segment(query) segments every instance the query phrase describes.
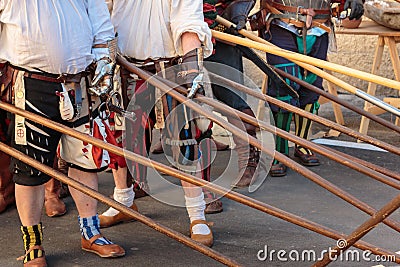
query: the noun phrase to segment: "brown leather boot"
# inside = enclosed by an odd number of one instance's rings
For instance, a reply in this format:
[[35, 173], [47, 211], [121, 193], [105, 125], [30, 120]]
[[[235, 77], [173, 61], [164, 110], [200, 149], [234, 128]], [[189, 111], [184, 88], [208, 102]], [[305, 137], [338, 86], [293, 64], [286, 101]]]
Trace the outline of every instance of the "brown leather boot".
[[247, 187], [250, 185], [253, 178], [256, 172], [256, 170], [259, 160], [259, 152], [254, 146], [250, 145], [247, 144], [246, 146], [242, 146], [237, 148], [238, 158], [239, 173], [243, 173], [241, 177], [235, 182], [234, 187], [239, 188]]
[[61, 182], [54, 178], [53, 178], [45, 184], [45, 201], [44, 206], [45, 204], [46, 215], [50, 217], [63, 216], [66, 212], [66, 208], [65, 204], [59, 197], [60, 192], [61, 188]]
[[152, 151], [150, 151], [154, 154], [160, 154], [164, 153], [164, 152], [161, 140], [162, 133], [162, 129], [159, 130], [159, 135], [161, 136], [157, 136], [155, 137], [156, 139], [154, 140], [155, 142], [152, 148]]
[[205, 214], [212, 214], [219, 213], [223, 211], [223, 205], [220, 199], [217, 198], [215, 194], [207, 189], [203, 188], [204, 198], [204, 199], [206, 203], [206, 207], [204, 211]]
[[229, 149], [229, 145], [227, 144], [225, 144], [216, 140], [212, 137], [211, 138], [214, 143], [216, 147], [216, 150], [219, 151], [224, 151]]
[[[234, 141], [236, 145], [235, 149], [238, 155], [238, 161], [239, 173], [243, 173], [241, 177], [237, 179], [233, 186], [237, 188], [241, 188], [249, 186], [255, 174], [256, 169], [259, 162], [260, 155], [258, 149], [248, 143], [248, 142], [234, 136]], [[243, 123], [245, 127], [247, 133], [251, 136], [256, 138], [256, 127], [247, 123]], [[255, 117], [251, 109], [246, 109], [241, 111], [251, 116]], [[233, 122], [231, 123], [235, 125], [239, 122]]]
[[160, 139], [159, 141], [157, 141], [156, 145], [155, 143], [152, 151], [153, 154], [160, 154], [164, 153], [164, 152], [161, 141]]
[[[61, 158], [57, 158], [57, 170], [58, 170], [63, 173], [63, 174], [68, 175], [68, 163], [64, 160]], [[61, 182], [61, 187], [59, 195], [59, 198], [64, 198], [70, 196], [68, 185]]]
[[148, 181], [145, 181], [141, 183], [134, 182], [133, 186], [133, 190], [135, 193], [135, 199], [136, 199], [148, 196], [150, 192], [149, 186], [147, 182]]
[[7, 207], [12, 204], [15, 203], [15, 194], [14, 196], [15, 185], [12, 179], [12, 174], [9, 169], [10, 161], [10, 157], [9, 155], [2, 152], [0, 152], [0, 213], [6, 210]]

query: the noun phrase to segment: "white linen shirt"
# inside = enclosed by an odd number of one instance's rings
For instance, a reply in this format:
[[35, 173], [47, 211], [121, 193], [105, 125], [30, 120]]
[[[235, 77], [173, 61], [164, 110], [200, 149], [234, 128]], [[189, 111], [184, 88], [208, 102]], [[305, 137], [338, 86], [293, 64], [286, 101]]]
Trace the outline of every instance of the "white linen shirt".
[[192, 32], [197, 34], [204, 47], [204, 57], [209, 56], [212, 52], [211, 32], [204, 20], [203, 11], [203, 2], [200, 0], [106, 0], [111, 13], [111, 20], [118, 35], [118, 45], [122, 54], [139, 60], [166, 58], [170, 58], [183, 55], [181, 39], [182, 34], [186, 32]]
[[75, 74], [85, 70], [94, 60], [94, 55], [91, 47], [96, 44], [101, 44], [114, 38], [114, 32], [107, 6], [103, 0], [63, 0], [59, 1], [49, 0], [0, 0], [0, 59], [8, 61], [12, 64], [30, 70], [36, 70], [56, 74], [68, 73]]

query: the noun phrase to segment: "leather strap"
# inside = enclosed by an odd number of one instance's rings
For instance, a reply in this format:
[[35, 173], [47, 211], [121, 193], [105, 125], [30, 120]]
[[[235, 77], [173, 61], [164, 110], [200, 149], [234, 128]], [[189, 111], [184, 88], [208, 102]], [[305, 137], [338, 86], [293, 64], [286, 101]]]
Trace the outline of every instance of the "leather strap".
[[36, 250], [41, 250], [43, 253], [44, 256], [44, 250], [42, 246], [40, 245], [36, 245], [31, 247], [25, 252], [25, 255], [23, 255], [17, 258], [18, 261], [24, 260], [27, 255], [33, 250], [38, 249]]
[[61, 75], [58, 77], [52, 77], [54, 76], [39, 73], [25, 72], [24, 76], [30, 78], [38, 80], [50, 82], [55, 83], [77, 82], [81, 82], [80, 81], [83, 76], [82, 72], [74, 75]]
[[98, 239], [102, 237], [102, 235], [100, 234], [96, 234], [98, 235], [95, 235], [88, 240], [90, 244], [90, 246], [92, 246], [94, 242]]
[[209, 227], [211, 227], [215, 224], [212, 222], [208, 222], [205, 220], [195, 220], [193, 221], [192, 221], [190, 225], [190, 228], [191, 230], [193, 226], [200, 224], [204, 224], [208, 226]]
[[167, 68], [177, 64], [176, 59], [177, 58], [160, 58], [155, 60], [151, 59], [141, 60], [137, 60], [137, 59], [125, 56], [125, 57], [129, 62], [134, 64], [138, 67], [142, 69], [152, 73], [156, 73], [157, 72], [156, 65], [161, 63], [164, 64], [165, 68]]
[[0, 96], [2, 100], [6, 102], [11, 103], [13, 98], [13, 85], [12, 87], [13, 80], [16, 76], [16, 72], [12, 69], [8, 63], [0, 63], [0, 87], [1, 91]]
[[125, 57], [129, 62], [134, 64], [138, 66], [138, 67], [150, 65], [155, 64], [160, 62], [164, 62], [165, 66], [168, 67], [172, 65], [176, 65], [174, 63], [175, 58], [163, 58], [153, 59], [149, 58], [145, 60], [139, 60], [131, 57], [125, 56]]
[[297, 13], [305, 15], [308, 15], [309, 11], [310, 10], [314, 10], [312, 11], [316, 14], [313, 15], [321, 14], [330, 15], [330, 9], [320, 9], [306, 8], [294, 6], [286, 6], [279, 3], [273, 2], [272, 1], [271, 5], [281, 11], [283, 11], [293, 13]]
[[[330, 32], [330, 28], [323, 24], [329, 19], [330, 15], [330, 10], [324, 10], [304, 9], [300, 7], [289, 6], [285, 6], [281, 5], [287, 10], [281, 10], [275, 6], [278, 4], [274, 2], [270, 4], [266, 2], [263, 8], [272, 14], [269, 17], [267, 24], [274, 18], [280, 19], [286, 23], [290, 23], [294, 25], [299, 28], [303, 28], [304, 27], [308, 28], [313, 27], [319, 27], [328, 32]], [[326, 11], [329, 13], [323, 14], [318, 12], [321, 11]], [[283, 11], [291, 13], [291, 14], [281, 12]], [[270, 25], [266, 25], [268, 30], [269, 26]]]
[[102, 44], [97, 44], [92, 47], [94, 48], [108, 48], [108, 44], [106, 43]]
[[[79, 126], [84, 124], [85, 123], [90, 122], [90, 116], [88, 115], [81, 117], [73, 122], [65, 121], [64, 122], [65, 125], [71, 128], [75, 128]], [[99, 111], [97, 107], [94, 111], [91, 111], [91, 114], [92, 118], [97, 118], [95, 117], [99, 116]]]

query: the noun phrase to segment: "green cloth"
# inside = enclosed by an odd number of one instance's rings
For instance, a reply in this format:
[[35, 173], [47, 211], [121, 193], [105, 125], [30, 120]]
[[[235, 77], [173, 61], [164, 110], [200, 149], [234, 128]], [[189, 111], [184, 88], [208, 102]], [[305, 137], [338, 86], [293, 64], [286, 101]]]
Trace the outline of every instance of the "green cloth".
[[[299, 53], [306, 54], [308, 55], [310, 53], [312, 48], [316, 41], [317, 37], [318, 36], [311, 35], [307, 35], [306, 38], [306, 53], [304, 53], [304, 46], [303, 37], [297, 36], [297, 41], [298, 49]], [[317, 77], [317, 75], [313, 73], [309, 72], [308, 72], [306, 77], [300, 77], [301, 79], [310, 84], [312, 84], [316, 81]]]

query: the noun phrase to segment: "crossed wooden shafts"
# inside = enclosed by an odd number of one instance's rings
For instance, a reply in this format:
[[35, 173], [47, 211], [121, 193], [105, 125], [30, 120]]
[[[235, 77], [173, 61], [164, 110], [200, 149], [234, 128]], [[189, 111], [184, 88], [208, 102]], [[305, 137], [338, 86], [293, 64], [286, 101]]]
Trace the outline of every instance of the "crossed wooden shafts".
[[[344, 247], [336, 248], [337, 254], [352, 246], [365, 250], [369, 250], [374, 254], [394, 257], [394, 253], [365, 242], [359, 240], [379, 223], [383, 222], [390, 227], [399, 232], [400, 228], [400, 223], [386, 218], [400, 206], [400, 194], [378, 211], [299, 164], [279, 153], [263, 147], [260, 141], [254, 138], [210, 112], [203, 110], [201, 106], [182, 95], [186, 90], [173, 83], [158, 76], [154, 76], [130, 64], [125, 58], [118, 56], [118, 63], [125, 68], [172, 97], [202, 115], [206, 116], [239, 138], [246, 140], [252, 145], [283, 163], [292, 169], [338, 196], [371, 216], [371, 218], [364, 223], [348, 236], [326, 227], [251, 198], [179, 171], [168, 166], [131, 152], [109, 144], [42, 117], [17, 108], [0, 101], [0, 108], [39, 122], [48, 127], [87, 142], [121, 156], [125, 156], [129, 160], [135, 161], [182, 180], [199, 186], [203, 186], [209, 190], [243, 204], [336, 240], [344, 238], [348, 244]], [[231, 266], [241, 266], [235, 261], [210, 248], [206, 247], [175, 231], [166, 227], [91, 189], [53, 169], [42, 164], [0, 142], [0, 150], [30, 165], [39, 170], [124, 213], [158, 231], [224, 264]], [[199, 96], [196, 99], [228, 114], [238, 116], [243, 120], [264, 130], [274, 133], [295, 143], [301, 142], [303, 146], [397, 189], [400, 189], [400, 174], [350, 156], [340, 152], [320, 146], [250, 117], [210, 98]], [[211, 78], [221, 83], [235, 88], [253, 96], [276, 105], [363, 141], [384, 149], [400, 156], [400, 149], [384, 142], [359, 133], [348, 128], [302, 110], [219, 76], [211, 73]], [[361, 113], [359, 108], [351, 108], [355, 111], [370, 118], [395, 131], [400, 133], [400, 128], [374, 115]], [[332, 260], [326, 254], [323, 259], [315, 264], [315, 266], [325, 266]], [[396, 89], [400, 88], [395, 81], [388, 82], [383, 78], [377, 80]], [[342, 105], [352, 106], [326, 93], [322, 93], [332, 100]], [[296, 78], [276, 70], [280, 75], [298, 82]], [[314, 70], [312, 65], [297, 61], [296, 63], [304, 64], [310, 71]], [[333, 79], [329, 81], [341, 86], [342, 82], [338, 82]], [[309, 90], [320, 90], [307, 84]], [[400, 264], [400, 258], [395, 255], [395, 261]], [[323, 71], [314, 67], [319, 73]]]

